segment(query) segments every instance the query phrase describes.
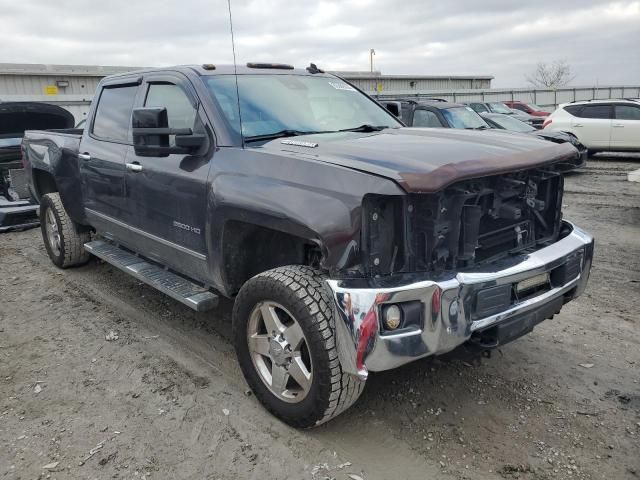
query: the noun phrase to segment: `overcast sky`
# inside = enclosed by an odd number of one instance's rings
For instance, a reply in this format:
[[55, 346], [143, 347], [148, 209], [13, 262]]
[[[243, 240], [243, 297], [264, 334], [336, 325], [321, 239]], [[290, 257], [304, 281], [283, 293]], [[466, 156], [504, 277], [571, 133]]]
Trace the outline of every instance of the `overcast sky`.
[[[238, 61], [277, 61], [304, 67], [311, 61], [328, 70], [369, 70], [369, 49], [375, 48], [374, 68], [388, 74], [458, 75], [462, 74], [495, 75], [495, 87], [524, 86], [526, 74], [532, 71], [538, 61], [568, 60], [574, 71], [574, 85], [640, 83], [640, 1], [537, 0], [533, 1], [495, 0], [411, 0], [393, 1], [353, 0], [329, 1], [293, 0], [231, 0]], [[0, 0], [0, 62], [155, 66], [191, 63], [230, 63], [232, 59], [227, 5], [226, 0], [55, 0]]]

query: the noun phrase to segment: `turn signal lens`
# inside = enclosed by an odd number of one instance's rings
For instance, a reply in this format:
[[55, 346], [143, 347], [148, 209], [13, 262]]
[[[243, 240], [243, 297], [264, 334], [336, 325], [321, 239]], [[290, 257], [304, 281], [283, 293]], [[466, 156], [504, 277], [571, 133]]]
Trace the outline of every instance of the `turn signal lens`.
[[390, 305], [385, 308], [383, 313], [385, 328], [389, 330], [395, 330], [400, 326], [402, 317], [402, 313], [400, 308], [396, 305]]

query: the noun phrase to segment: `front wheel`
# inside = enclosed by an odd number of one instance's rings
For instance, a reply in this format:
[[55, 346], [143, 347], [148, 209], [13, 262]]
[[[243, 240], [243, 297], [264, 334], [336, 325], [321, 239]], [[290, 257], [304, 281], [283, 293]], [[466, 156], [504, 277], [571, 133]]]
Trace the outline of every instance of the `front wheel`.
[[84, 244], [90, 240], [90, 233], [85, 231], [70, 218], [65, 209], [58, 193], [52, 193], [42, 196], [40, 204], [40, 219], [42, 236], [48, 254], [53, 263], [60, 268], [81, 265], [89, 261], [90, 255], [84, 248]]
[[314, 427], [340, 414], [355, 402], [362, 392], [365, 382], [356, 377], [343, 372], [338, 357], [333, 326], [331, 300], [320, 273], [307, 266], [286, 266], [267, 271], [252, 278], [241, 289], [236, 299], [233, 316], [235, 346], [241, 368], [246, 379], [256, 396], [269, 411], [289, 425], [300, 428]]

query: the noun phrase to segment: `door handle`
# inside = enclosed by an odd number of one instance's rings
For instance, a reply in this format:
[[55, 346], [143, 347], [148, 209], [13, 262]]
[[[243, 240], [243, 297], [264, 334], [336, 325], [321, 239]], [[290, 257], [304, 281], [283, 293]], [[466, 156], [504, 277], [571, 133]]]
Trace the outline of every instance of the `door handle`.
[[87, 153], [78, 153], [78, 157], [80, 160], [87, 161], [91, 160], [91, 155]]
[[126, 163], [126, 167], [127, 171], [133, 172], [138, 173], [136, 172], [141, 172], [143, 169], [142, 165], [136, 162], [137, 163]]
[[583, 124], [577, 123], [572, 125], [574, 127], [583, 127]]
[[624, 128], [624, 125], [622, 124], [613, 124], [613, 127], [620, 128]]

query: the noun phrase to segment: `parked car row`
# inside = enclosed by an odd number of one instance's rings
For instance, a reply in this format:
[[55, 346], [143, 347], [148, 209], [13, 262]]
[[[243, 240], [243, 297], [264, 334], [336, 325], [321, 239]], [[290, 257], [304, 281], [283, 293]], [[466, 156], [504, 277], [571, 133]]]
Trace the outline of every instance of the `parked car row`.
[[[631, 98], [576, 101], [560, 105], [556, 110], [551, 113], [534, 104], [520, 101], [452, 103], [442, 99], [427, 98], [419, 101], [399, 99], [385, 101], [385, 106], [400, 117], [409, 126], [417, 127], [444, 128], [480, 129], [491, 128], [536, 135], [541, 138], [555, 142], [568, 142], [574, 145], [582, 154], [585, 161], [589, 154], [604, 151], [640, 151], [640, 99]], [[479, 114], [475, 116], [470, 110]]]
[[505, 103], [499, 102], [488, 102], [484, 103], [472, 102], [467, 104], [478, 113], [494, 113], [512, 116], [513, 117], [520, 121], [528, 124], [536, 128], [541, 129], [544, 121], [544, 117], [531, 115], [522, 111], [517, 109], [509, 108]]
[[[501, 104], [482, 104], [478, 103], [467, 105], [448, 102], [427, 100], [419, 102], [412, 100], [398, 100], [386, 102], [386, 107], [395, 113], [397, 112], [401, 120], [407, 125], [413, 127], [444, 128], [483, 130], [495, 129], [516, 134], [530, 134], [555, 143], [571, 143], [580, 153], [581, 162], [575, 167], [585, 166], [588, 154], [587, 149], [577, 140], [576, 136], [562, 132], [553, 132], [537, 129], [528, 124], [517, 119], [516, 115], [495, 112], [509, 110], [506, 106], [500, 107]], [[482, 113], [478, 114], [479, 109]]]

